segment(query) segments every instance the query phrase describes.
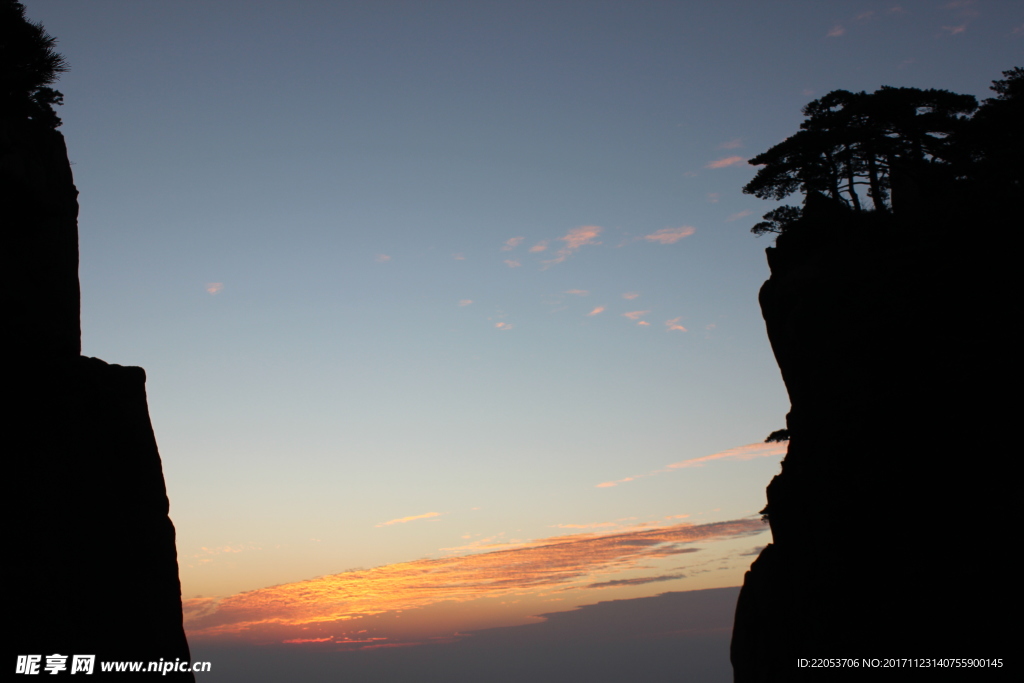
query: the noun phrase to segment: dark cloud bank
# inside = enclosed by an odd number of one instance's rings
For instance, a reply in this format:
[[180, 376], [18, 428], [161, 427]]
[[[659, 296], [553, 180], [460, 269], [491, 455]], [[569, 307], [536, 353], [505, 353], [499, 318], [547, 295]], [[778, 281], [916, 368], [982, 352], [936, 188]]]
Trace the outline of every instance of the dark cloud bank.
[[699, 681], [703, 683], [724, 683], [733, 679], [728, 652], [734, 610], [739, 588], [727, 588], [667, 593], [652, 597], [602, 602], [570, 611], [545, 614], [546, 621], [534, 624], [477, 631], [456, 642], [363, 651], [324, 651], [314, 644], [255, 648], [208, 648], [195, 644], [193, 658], [212, 662], [212, 670], [202, 680], [220, 683], [296, 680], [312, 683], [343, 680], [386, 682], [488, 683], [588, 681], [594, 683], [618, 683], [622, 681]]

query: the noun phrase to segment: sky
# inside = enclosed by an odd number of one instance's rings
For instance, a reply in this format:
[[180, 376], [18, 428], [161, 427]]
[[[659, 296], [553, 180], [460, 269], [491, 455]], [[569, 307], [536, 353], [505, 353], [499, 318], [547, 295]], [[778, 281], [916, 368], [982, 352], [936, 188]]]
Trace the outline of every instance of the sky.
[[26, 0], [28, 18], [43, 23], [72, 67], [56, 86], [80, 204], [83, 354], [147, 369], [149, 403], [171, 502], [188, 633], [195, 657], [214, 663], [204, 680], [277, 680], [274, 667], [304, 667], [303, 680], [334, 680], [341, 669], [403, 681], [403, 665], [427, 680], [461, 680], [450, 665], [512, 660], [507, 676], [596, 665], [591, 678], [684, 669], [701, 680], [729, 680], [728, 630], [742, 573], [771, 536], [758, 513], [786, 447], [762, 441], [785, 424], [788, 401], [756, 304], [770, 241], [748, 230], [773, 204], [741, 193], [755, 171], [746, 161], [798, 130], [802, 105], [835, 89], [872, 91], [883, 85], [946, 89], [987, 98], [991, 81], [1022, 61], [1024, 5], [997, 1], [911, 2], [406, 2]]

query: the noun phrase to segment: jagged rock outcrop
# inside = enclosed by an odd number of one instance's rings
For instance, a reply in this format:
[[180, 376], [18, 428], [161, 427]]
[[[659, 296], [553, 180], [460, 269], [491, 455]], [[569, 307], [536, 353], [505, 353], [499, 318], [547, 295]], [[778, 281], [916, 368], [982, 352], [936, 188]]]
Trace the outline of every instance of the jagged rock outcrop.
[[[732, 649], [736, 682], [797, 680], [873, 679], [887, 671], [800, 669], [797, 658], [1008, 658], [1009, 626], [1014, 617], [1007, 542], [1016, 543], [1010, 532], [1010, 505], [1017, 495], [1011, 483], [1018, 367], [1016, 237], [1005, 220], [1017, 203], [965, 184], [910, 189], [908, 179], [892, 201], [901, 201], [899, 215], [850, 212], [810, 196], [803, 219], [767, 250], [772, 274], [759, 293], [768, 334], [793, 406], [787, 418], [791, 438], [781, 473], [768, 485], [766, 510], [774, 538], [748, 571], [737, 607]], [[891, 669], [889, 680], [936, 680], [934, 670]]]
[[[62, 135], [29, 122], [2, 120], [0, 126], [0, 214], [5, 242], [5, 273], [8, 296], [7, 357], [6, 468], [9, 600], [8, 666], [20, 655], [42, 655], [41, 675], [48, 655], [67, 655], [67, 676], [73, 655], [96, 655], [94, 677], [122, 677], [126, 674], [102, 674], [101, 661], [188, 661], [189, 653], [183, 630], [174, 529], [170, 520], [161, 463], [149, 417], [143, 370], [80, 356], [77, 214], [77, 195]], [[167, 674], [176, 680], [194, 680], [192, 674]]]

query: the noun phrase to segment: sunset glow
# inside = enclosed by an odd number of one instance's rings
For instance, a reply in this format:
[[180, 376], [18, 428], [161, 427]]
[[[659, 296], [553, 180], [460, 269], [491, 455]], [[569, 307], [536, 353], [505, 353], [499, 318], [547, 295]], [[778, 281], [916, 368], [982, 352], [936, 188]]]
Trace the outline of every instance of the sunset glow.
[[[435, 559], [426, 559], [343, 573], [239, 594], [221, 599], [194, 599], [186, 602], [186, 628], [191, 639], [231, 636], [260, 640], [273, 633], [273, 637], [329, 622], [339, 629], [349, 620], [381, 614], [416, 609], [447, 601], [462, 602], [525, 595], [552, 595], [581, 590], [645, 584], [685, 578], [686, 573], [617, 579], [607, 578], [637, 569], [656, 560], [698, 553], [702, 548], [696, 545], [763, 534], [766, 528], [759, 518], [698, 525], [688, 523], [628, 529], [614, 533], [582, 533], [508, 544], [486, 552]], [[328, 642], [322, 638], [303, 641], [296, 635], [281, 642]]]
[[[499, 641], [509, 661], [549, 671], [588, 670], [587, 683], [659, 680], [658, 671], [713, 671], [699, 683], [730, 681], [728, 641], [738, 585], [771, 533], [759, 512], [788, 445], [761, 441], [787, 424], [790, 402], [758, 302], [774, 235], [753, 236], [750, 228], [781, 203], [742, 192], [760, 170], [747, 162], [798, 130], [805, 104], [836, 89], [941, 88], [985, 99], [991, 82], [1018, 59], [1024, 31], [1019, 3], [901, 1], [899, 6], [849, 6], [842, 3], [696, 3], [655, 1], [463, 2], [53, 2], [22, 0], [30, 20], [43, 23], [71, 67], [55, 85], [66, 101], [58, 110], [79, 200], [82, 354], [145, 369], [147, 402], [161, 456], [192, 654], [216, 664], [206, 683], [330, 683], [367, 680], [422, 680], [487, 681]], [[446, 678], [455, 662], [469, 673]], [[345, 667], [325, 655], [343, 650]]]

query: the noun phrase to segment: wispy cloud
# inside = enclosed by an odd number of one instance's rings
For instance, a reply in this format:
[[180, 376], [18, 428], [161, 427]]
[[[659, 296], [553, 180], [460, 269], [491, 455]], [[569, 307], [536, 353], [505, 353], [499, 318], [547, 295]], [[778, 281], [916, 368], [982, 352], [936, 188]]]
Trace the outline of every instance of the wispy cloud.
[[734, 221], [747, 216], [753, 214], [753, 210], [744, 210], [729, 215], [726, 219], [726, 221]]
[[775, 442], [773, 443], [756, 443], [738, 447], [706, 456], [685, 460], [667, 465], [667, 469], [677, 469], [702, 466], [708, 462], [720, 460], [735, 460], [746, 461], [761, 457], [780, 456], [785, 455], [789, 444], [785, 442]]
[[874, 10], [869, 10], [862, 13], [857, 16], [855, 20], [862, 21], [867, 20], [873, 17], [875, 13]]
[[440, 516], [441, 513], [435, 512], [431, 512], [423, 514], [394, 519], [389, 521], [380, 523], [374, 526], [379, 527], [389, 526], [397, 524], [401, 524], [419, 520], [432, 518]]
[[670, 464], [663, 468], [643, 474], [634, 475], [617, 480], [599, 483], [594, 487], [601, 488], [609, 488], [639, 479], [666, 473], [685, 468], [702, 466], [707, 463], [722, 460], [736, 460], [745, 461], [763, 457], [784, 456], [789, 444], [781, 441], [771, 443], [754, 443], [709, 455], [677, 462]]
[[511, 259], [507, 259], [503, 261], [508, 267], [512, 268], [519, 267], [522, 265], [519, 261]]
[[957, 35], [966, 31], [967, 29], [967, 24], [962, 24], [957, 26], [941, 26], [942, 30], [947, 31], [951, 35]]
[[734, 155], [709, 162], [705, 167], [711, 169], [719, 169], [735, 165], [744, 163], [745, 159], [742, 157]]
[[474, 300], [468, 299], [463, 299], [458, 302], [459, 307], [464, 307], [472, 304]]
[[352, 632], [333, 640], [339, 644], [367, 641], [367, 632], [344, 626], [359, 617], [418, 608], [445, 601], [465, 602], [479, 599], [555, 590], [587, 589], [599, 576], [640, 569], [652, 560], [690, 552], [693, 544], [718, 541], [762, 534], [767, 528], [759, 519], [744, 519], [698, 525], [686, 524], [641, 528], [613, 533], [584, 533], [544, 538], [495, 551], [437, 559], [426, 559], [348, 572], [246, 592], [215, 601], [204, 598], [186, 601], [186, 626], [190, 639], [222, 636], [254, 641], [312, 639], [325, 637], [308, 629], [330, 629], [325, 633]]
[[[622, 479], [608, 482], [604, 482], [596, 485], [597, 488], [608, 488], [613, 487], [621, 483], [624, 483], [632, 481], [638, 477], [636, 477], [627, 477]], [[637, 475], [640, 477], [647, 476], [649, 475]]]
[[205, 287], [205, 291], [212, 295], [215, 295], [222, 291], [225, 283], [219, 282], [212, 282], [210, 283], [206, 283]]
[[691, 226], [681, 226], [676, 228], [665, 228], [644, 236], [645, 240], [662, 244], [672, 244], [694, 233], [696, 229]]
[[548, 240], [544, 240], [532, 246], [529, 250], [530, 253], [536, 253], [544, 251], [548, 248]]
[[192, 568], [217, 562], [220, 558], [216, 557], [223, 555], [231, 555], [244, 552], [262, 550], [260, 546], [246, 545], [227, 545], [218, 547], [204, 547], [199, 548], [199, 552], [189, 555], [179, 552], [179, 562], [188, 567]]
[[452, 254], [452, 258], [455, 260], [465, 260], [466, 257], [461, 252], [459, 253]]
[[676, 318], [672, 319], [665, 322], [666, 327], [670, 331], [681, 331], [685, 332], [688, 330], [680, 324], [681, 316]]
[[392, 257], [386, 254], [379, 254], [375, 257], [375, 261], [379, 263], [385, 263], [391, 261]]
[[634, 300], [640, 296], [640, 292], [627, 292], [622, 295], [622, 298], [628, 300]]
[[826, 37], [838, 37], [844, 35], [846, 29], [842, 26], [837, 24], [833, 27], [827, 32]]
[[502, 251], [508, 251], [512, 250], [518, 246], [524, 239], [524, 237], [521, 236], [508, 239], [501, 248]]
[[494, 327], [501, 330], [510, 330], [514, 327], [511, 323], [503, 322], [496, 322]]
[[598, 226], [582, 226], [571, 230], [564, 236], [557, 239], [566, 244], [556, 252], [555, 258], [550, 260], [544, 261], [545, 264], [554, 264], [563, 262], [569, 256], [584, 246], [600, 244], [597, 238], [603, 230]]
[[738, 138], [731, 140], [723, 143], [718, 146], [721, 149], [734, 149], [742, 147], [742, 139]]
[[717, 203], [720, 199], [722, 193], [707, 193], [707, 201], [711, 203]]
[[603, 229], [597, 226], [580, 226], [582, 227], [572, 229], [564, 236], [558, 239], [566, 243], [566, 248], [573, 250], [577, 250], [583, 246], [590, 244], [599, 244], [596, 239]]
[[623, 313], [622, 315], [627, 318], [631, 320], [637, 320], [639, 319], [648, 313], [650, 313], [650, 310], [646, 310], [638, 311], [640, 310]]
[[589, 316], [594, 316], [599, 314], [606, 310], [604, 306], [597, 306], [586, 315]]
[[589, 290], [576, 289], [572, 289], [564, 292], [566, 294], [570, 294], [574, 295], [585, 296], [589, 294]]
[[[640, 585], [677, 579], [686, 578], [685, 574], [680, 573], [678, 574], [673, 574], [648, 577], [612, 580], [590, 584], [586, 587], [590, 589]], [[687, 552], [698, 552], [697, 548], [686, 549]]]
[[637, 325], [642, 326], [650, 326], [650, 323], [646, 321], [642, 320], [641, 320], [637, 322]]

